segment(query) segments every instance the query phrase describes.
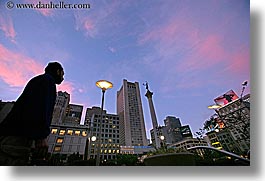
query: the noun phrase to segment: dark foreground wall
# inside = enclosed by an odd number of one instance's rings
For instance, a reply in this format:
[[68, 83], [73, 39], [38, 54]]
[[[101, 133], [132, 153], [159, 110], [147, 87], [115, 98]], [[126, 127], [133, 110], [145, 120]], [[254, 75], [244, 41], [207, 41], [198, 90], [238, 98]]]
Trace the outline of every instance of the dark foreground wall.
[[195, 158], [193, 154], [189, 153], [173, 153], [169, 154], [164, 154], [151, 156], [144, 159], [144, 165], [147, 166], [194, 166], [196, 165], [195, 160]]

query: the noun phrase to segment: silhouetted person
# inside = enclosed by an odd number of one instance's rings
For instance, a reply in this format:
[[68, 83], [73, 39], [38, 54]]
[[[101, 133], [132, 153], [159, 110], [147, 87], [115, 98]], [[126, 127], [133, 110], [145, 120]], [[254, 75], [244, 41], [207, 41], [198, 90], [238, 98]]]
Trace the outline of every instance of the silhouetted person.
[[50, 127], [56, 96], [56, 84], [60, 84], [64, 79], [64, 70], [60, 63], [56, 62], [50, 62], [45, 69], [45, 73], [32, 78], [27, 84], [22, 93], [7, 116], [0, 124], [0, 165], [28, 165], [31, 147], [34, 147], [37, 156], [42, 156], [46, 154], [48, 150], [47, 136], [50, 134]]
[[225, 94], [223, 96], [228, 102], [232, 102], [233, 98], [233, 95]]

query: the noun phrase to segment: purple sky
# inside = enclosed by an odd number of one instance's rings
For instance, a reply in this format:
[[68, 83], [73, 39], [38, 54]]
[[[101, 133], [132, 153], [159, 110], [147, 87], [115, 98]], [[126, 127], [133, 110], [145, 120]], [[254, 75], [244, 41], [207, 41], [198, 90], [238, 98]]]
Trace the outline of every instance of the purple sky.
[[[113, 83], [114, 87], [106, 92], [105, 103], [105, 109], [110, 113], [116, 113], [116, 94], [122, 84], [123, 79], [133, 82], [137, 81], [140, 85], [147, 135], [149, 139], [152, 126], [148, 103], [145, 95], [145, 87], [141, 84], [148, 80], [150, 90], [154, 92], [153, 99], [157, 116], [158, 124], [164, 125], [163, 121], [168, 115], [179, 117], [183, 126], [189, 124], [193, 132], [197, 131], [215, 111], [207, 109], [208, 105], [214, 104], [213, 99], [233, 88], [239, 97], [242, 88], [241, 83], [248, 79], [248, 86], [245, 92], [250, 94], [250, 1], [234, 0], [137, 0], [89, 0], [80, 2], [90, 4], [90, 9], [11, 9], [7, 9], [5, 0], [0, 2], [0, 98], [4, 101], [12, 101], [17, 99], [29, 79], [37, 74], [41, 74], [49, 61], [58, 61], [62, 63], [65, 70], [65, 82], [57, 89], [69, 92], [71, 96], [71, 103], [84, 105], [84, 107], [100, 106], [101, 92], [95, 85], [96, 80], [105, 79]], [[30, 3], [34, 0], [24, 0], [19, 3]], [[78, 3], [78, 0], [65, 2]], [[51, 1], [42, 0], [43, 3]]]

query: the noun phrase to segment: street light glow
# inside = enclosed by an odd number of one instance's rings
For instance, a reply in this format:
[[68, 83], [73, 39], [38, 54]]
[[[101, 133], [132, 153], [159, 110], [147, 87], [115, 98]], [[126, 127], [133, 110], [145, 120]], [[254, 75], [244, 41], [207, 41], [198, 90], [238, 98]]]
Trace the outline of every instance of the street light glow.
[[210, 109], [217, 109], [223, 106], [216, 104], [215, 105], [211, 105], [207, 107]]
[[162, 135], [161, 134], [160, 138], [162, 141], [166, 138]]
[[106, 90], [113, 87], [113, 84], [111, 82], [104, 80], [100, 80], [96, 82], [96, 86], [102, 89], [102, 90]]
[[91, 141], [94, 141], [92, 142], [96, 141], [96, 136], [92, 136], [91, 139]]

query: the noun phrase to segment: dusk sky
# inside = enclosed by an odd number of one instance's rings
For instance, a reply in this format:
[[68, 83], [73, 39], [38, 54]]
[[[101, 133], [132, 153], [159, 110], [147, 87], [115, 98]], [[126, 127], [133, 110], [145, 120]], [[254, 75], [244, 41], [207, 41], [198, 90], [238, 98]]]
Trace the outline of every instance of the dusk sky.
[[[133, 82], [139, 82], [147, 135], [149, 139], [152, 126], [147, 99], [144, 95], [146, 91], [142, 84], [147, 80], [150, 91], [154, 92], [153, 100], [159, 125], [164, 125], [163, 120], [168, 116], [175, 116], [180, 118], [182, 125], [190, 125], [193, 134], [203, 127], [203, 122], [215, 112], [206, 107], [215, 103], [214, 99], [232, 89], [240, 96], [243, 81], [248, 80], [248, 85], [244, 94], [250, 93], [250, 3], [246, 0], [131, 0], [103, 0], [63, 1], [67, 3], [83, 3], [90, 4], [90, 9], [30, 9], [6, 8], [6, 1], [0, 0], [0, 99], [4, 101], [12, 101], [16, 100], [29, 80], [36, 75], [43, 73], [46, 65], [51, 61], [60, 61], [65, 69], [65, 81], [56, 89], [69, 92], [71, 96], [70, 103], [84, 106], [84, 114], [87, 107], [100, 106], [102, 92], [95, 84], [99, 79], [104, 79], [113, 83], [113, 88], [106, 91], [104, 108], [109, 113], [116, 114], [116, 92], [121, 88], [123, 79]], [[33, 3], [33, 0], [14, 1], [14, 3]], [[41, 3], [48, 3], [52, 0], [42, 0]]]

